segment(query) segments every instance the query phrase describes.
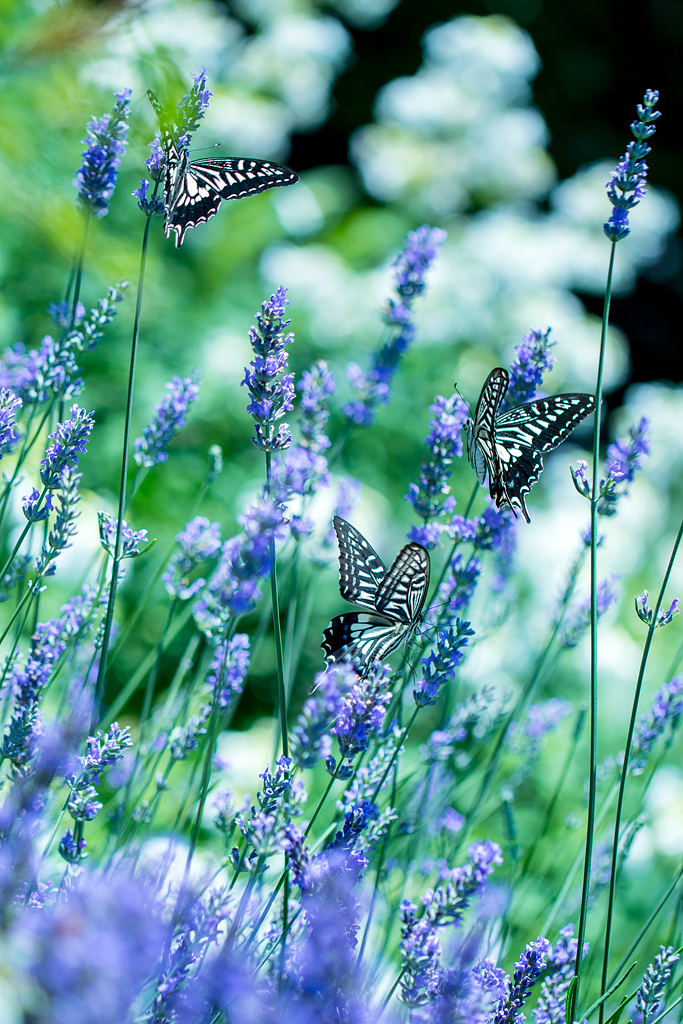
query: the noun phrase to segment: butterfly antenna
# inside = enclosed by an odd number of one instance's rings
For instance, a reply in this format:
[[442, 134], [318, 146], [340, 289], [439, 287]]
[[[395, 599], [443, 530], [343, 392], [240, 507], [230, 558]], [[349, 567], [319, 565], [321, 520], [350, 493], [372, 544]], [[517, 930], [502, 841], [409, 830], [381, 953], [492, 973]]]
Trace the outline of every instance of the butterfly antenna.
[[457, 382], [454, 383], [454, 388], [455, 392], [462, 401], [467, 405], [469, 410], [469, 404], [464, 398], [460, 392], [457, 385]]
[[197, 152], [208, 151], [214, 148], [218, 148], [221, 144], [219, 141], [211, 146], [203, 147], [200, 149], [193, 149], [192, 151], [193, 153]]

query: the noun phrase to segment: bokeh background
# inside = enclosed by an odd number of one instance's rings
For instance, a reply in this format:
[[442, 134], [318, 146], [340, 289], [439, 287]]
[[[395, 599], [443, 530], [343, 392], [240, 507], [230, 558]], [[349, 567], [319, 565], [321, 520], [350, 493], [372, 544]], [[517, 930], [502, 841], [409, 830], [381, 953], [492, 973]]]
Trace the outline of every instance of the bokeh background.
[[[424, 222], [445, 227], [449, 236], [416, 311], [419, 336], [372, 431], [355, 431], [334, 471], [363, 481], [355, 522], [389, 559], [411, 523], [403, 495], [419, 470], [433, 395], [452, 393], [453, 381], [472, 403], [489, 368], [506, 360], [529, 327], [552, 327], [559, 344], [549, 390], [593, 390], [608, 246], [601, 228], [610, 211], [603, 186], [629, 138], [628, 126], [645, 88], [660, 89], [662, 115], [650, 160], [652, 188], [632, 218], [633, 234], [619, 246], [607, 366], [608, 438], [646, 414], [652, 419], [653, 454], [617, 517], [606, 524], [600, 571], [619, 576], [622, 598], [604, 621], [601, 644], [602, 716], [601, 755], [621, 748], [644, 629], [633, 613], [633, 597], [645, 587], [656, 592], [683, 506], [682, 281], [680, 222], [683, 95], [677, 60], [683, 35], [683, 8], [674, 0], [635, 5], [525, 0], [465, 4], [438, 0], [254, 0], [86, 4], [7, 0], [0, 15], [3, 51], [0, 61], [0, 346], [36, 347], [50, 326], [45, 307], [63, 295], [82, 227], [72, 187], [87, 119], [110, 109], [112, 90], [133, 88], [130, 142], [109, 216], [91, 225], [82, 296], [88, 306], [121, 278], [135, 283], [144, 220], [130, 194], [140, 180], [155, 125], [145, 90], [176, 100], [187, 88], [190, 74], [205, 66], [214, 96], [194, 146], [221, 144], [217, 154], [268, 157], [287, 162], [302, 175], [299, 186], [224, 205], [215, 219], [188, 234], [179, 252], [154, 222], [145, 291], [134, 423], [139, 434], [171, 375], [203, 371], [202, 392], [166, 463], [148, 474], [131, 508], [130, 521], [159, 539], [156, 548], [133, 566], [120, 600], [123, 620], [150, 581], [204, 478], [209, 445], [221, 444], [226, 466], [200, 510], [232, 533], [240, 513], [262, 483], [262, 458], [252, 446], [241, 381], [250, 353], [246, 333], [261, 302], [280, 283], [288, 288], [295, 341], [289, 359], [298, 376], [314, 359], [325, 358], [338, 379], [338, 409], [349, 393], [344, 371], [350, 359], [364, 366], [382, 336], [380, 311], [391, 289], [391, 263], [406, 232]], [[516, 690], [543, 639], [589, 512], [570, 484], [567, 463], [580, 457], [589, 434], [580, 432], [551, 460], [530, 502], [533, 525], [518, 528], [516, 585], [494, 598], [484, 590], [471, 612], [480, 638], [463, 672], [466, 682]], [[77, 584], [97, 547], [96, 510], [115, 505], [133, 303], [131, 295], [103, 342], [83, 359], [86, 388], [79, 402], [97, 411], [98, 430], [83, 465], [85, 490], [80, 546], [45, 599], [46, 615]], [[235, 758], [245, 778], [269, 759], [271, 740], [262, 722], [274, 699], [272, 646], [266, 632], [232, 729], [250, 732]], [[649, 865], [683, 852], [683, 772], [666, 766], [630, 863]], [[153, 648], [167, 610], [160, 587], [114, 665], [109, 695], [112, 699]], [[334, 564], [329, 564], [300, 663], [294, 698], [303, 696], [321, 663], [320, 630], [340, 608]], [[578, 709], [587, 692], [587, 649], [583, 643], [554, 662], [545, 696], [564, 696]], [[677, 623], [658, 636], [647, 684], [649, 693], [678, 666], [681, 633]], [[553, 779], [574, 720], [569, 717], [545, 756]], [[462, 508], [472, 488], [471, 470], [458, 463], [452, 486]], [[161, 669], [162, 689], [187, 639], [181, 632]], [[657, 873], [632, 898], [647, 907]], [[683, 591], [683, 569], [674, 569], [671, 596]], [[122, 720], [135, 722], [137, 694]], [[341, 429], [341, 416], [332, 414], [331, 436]]]

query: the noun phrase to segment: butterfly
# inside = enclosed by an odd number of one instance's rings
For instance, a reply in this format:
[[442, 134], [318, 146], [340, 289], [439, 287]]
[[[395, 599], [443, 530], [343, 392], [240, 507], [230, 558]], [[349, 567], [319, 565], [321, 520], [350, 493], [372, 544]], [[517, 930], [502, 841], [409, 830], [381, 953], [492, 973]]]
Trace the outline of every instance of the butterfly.
[[256, 194], [271, 188], [291, 185], [299, 180], [298, 175], [289, 168], [270, 161], [239, 157], [191, 160], [187, 149], [177, 145], [173, 131], [158, 100], [152, 92], [147, 93], [159, 119], [161, 140], [165, 155], [165, 176], [164, 193], [166, 238], [173, 230], [176, 234], [176, 248], [181, 245], [187, 229], [206, 221], [216, 214], [222, 200], [238, 199]]
[[501, 367], [493, 369], [484, 384], [477, 404], [475, 416], [467, 419], [467, 448], [469, 461], [475, 469], [479, 482], [483, 484], [488, 473], [490, 494], [498, 507], [507, 504], [516, 516], [519, 509], [526, 522], [531, 522], [524, 498], [543, 471], [543, 454], [554, 449], [568, 437], [579, 422], [595, 408], [593, 395], [578, 393], [566, 394], [540, 399], [514, 407], [502, 413], [497, 414], [508, 388], [509, 374]]
[[362, 677], [368, 674], [375, 661], [382, 661], [402, 643], [409, 639], [418, 625], [428, 589], [430, 574], [430, 559], [427, 550], [419, 544], [411, 542], [403, 547], [388, 570], [372, 547], [357, 529], [340, 517], [334, 516], [333, 524], [339, 547], [340, 595], [350, 603], [367, 610], [350, 612], [335, 617], [324, 631], [322, 646], [327, 663], [353, 662]]

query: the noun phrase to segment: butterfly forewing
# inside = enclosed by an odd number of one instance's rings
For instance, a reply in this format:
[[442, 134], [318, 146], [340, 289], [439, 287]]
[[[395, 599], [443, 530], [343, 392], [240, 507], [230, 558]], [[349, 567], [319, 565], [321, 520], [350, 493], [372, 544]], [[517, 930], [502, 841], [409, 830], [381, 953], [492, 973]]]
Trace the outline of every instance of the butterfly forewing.
[[410, 543], [401, 550], [379, 586], [376, 597], [376, 608], [379, 613], [390, 619], [408, 624], [413, 623], [421, 613], [429, 586], [430, 563], [428, 553], [420, 544]]
[[489, 375], [483, 386], [477, 405], [474, 420], [468, 432], [467, 444], [469, 461], [474, 467], [480, 483], [484, 482], [487, 471], [492, 476], [494, 453], [493, 449], [496, 416], [508, 388], [509, 376], [503, 368], [496, 368]]
[[427, 551], [418, 544], [410, 543], [401, 550], [388, 572], [377, 554], [357, 529], [339, 517], [334, 517], [334, 528], [339, 543], [340, 589], [342, 598], [370, 612], [351, 612], [336, 617], [324, 631], [322, 646], [327, 662], [354, 662], [361, 676], [367, 674], [375, 661], [382, 661], [412, 634], [418, 623], [429, 584], [430, 563]]
[[376, 600], [378, 589], [386, 574], [386, 568], [378, 555], [358, 530], [340, 517], [335, 516], [333, 523], [339, 546], [339, 583], [341, 596], [351, 604], [373, 611], [377, 610]]

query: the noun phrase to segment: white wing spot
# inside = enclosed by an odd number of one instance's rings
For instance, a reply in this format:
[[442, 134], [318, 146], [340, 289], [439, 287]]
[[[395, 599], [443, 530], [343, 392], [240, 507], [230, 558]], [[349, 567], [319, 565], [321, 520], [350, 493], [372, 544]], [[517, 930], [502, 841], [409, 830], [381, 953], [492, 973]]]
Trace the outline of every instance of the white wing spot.
[[197, 181], [191, 173], [186, 173], [185, 180], [186, 190], [189, 195], [192, 196], [196, 195], [198, 190]]

